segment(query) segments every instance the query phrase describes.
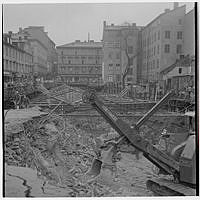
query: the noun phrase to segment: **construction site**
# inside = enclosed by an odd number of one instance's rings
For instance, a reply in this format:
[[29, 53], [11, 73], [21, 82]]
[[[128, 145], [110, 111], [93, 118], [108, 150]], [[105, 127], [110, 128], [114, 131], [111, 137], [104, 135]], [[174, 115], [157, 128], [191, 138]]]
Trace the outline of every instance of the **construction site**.
[[196, 160], [194, 110], [194, 105], [173, 109], [169, 103], [173, 96], [173, 91], [171, 91], [155, 102], [128, 98], [124, 92], [119, 95], [107, 95], [94, 90], [75, 88], [64, 84], [48, 89], [41, 85], [37, 86], [38, 93], [31, 99], [28, 107], [19, 109], [10, 109], [4, 110], [4, 191], [5, 197], [94, 197], [161, 196], [196, 196]]

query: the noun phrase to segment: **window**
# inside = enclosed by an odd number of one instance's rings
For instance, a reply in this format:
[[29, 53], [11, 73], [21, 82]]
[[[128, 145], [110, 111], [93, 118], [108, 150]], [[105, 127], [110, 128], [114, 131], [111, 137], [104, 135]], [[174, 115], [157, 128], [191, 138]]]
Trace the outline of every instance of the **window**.
[[156, 42], [156, 31], [154, 34], [154, 42]]
[[182, 68], [179, 68], [179, 74], [183, 73], [182, 72]]
[[6, 51], [6, 56], [8, 56], [8, 47], [5, 47]]
[[116, 59], [120, 59], [120, 53], [116, 53]]
[[83, 73], [86, 72], [86, 67], [82, 67], [82, 71]]
[[132, 65], [133, 65], [133, 58], [129, 58], [129, 66]]
[[120, 67], [120, 64], [116, 64], [116, 67]]
[[156, 50], [156, 46], [154, 46], [154, 55], [155, 57]]
[[112, 82], [113, 80], [113, 79], [112, 75], [109, 75], [108, 77], [108, 81]]
[[68, 64], [71, 64], [71, 60], [68, 60]]
[[132, 77], [128, 77], [127, 80], [127, 82], [131, 82], [132, 81]]
[[133, 75], [133, 68], [128, 68], [128, 70], [127, 74], [132, 75]]
[[183, 53], [182, 52], [182, 45], [180, 44], [178, 44], [176, 50], [177, 54]]
[[133, 46], [128, 46], [128, 53], [131, 54], [133, 53]]
[[160, 31], [158, 31], [158, 40], [160, 40]]
[[155, 60], [153, 60], [152, 65], [153, 70], [155, 67]]
[[6, 60], [6, 69], [9, 70], [8, 64], [8, 60]]
[[82, 60], [82, 64], [84, 64], [84, 60]]
[[170, 39], [170, 31], [165, 31], [165, 39]]
[[121, 78], [121, 76], [122, 75], [118, 74], [116, 76], [116, 81], [119, 82], [120, 82]]
[[157, 45], [157, 54], [159, 54], [159, 45]]
[[177, 39], [182, 39], [182, 31], [178, 31], [177, 34]]
[[113, 64], [109, 64], [109, 66], [113, 66]]
[[165, 44], [164, 48], [164, 52], [167, 53], [171, 52], [170, 51], [170, 45], [169, 44]]
[[182, 19], [179, 19], [178, 22], [179, 25], [183, 24], [182, 23]]
[[74, 79], [76, 83], [77, 82], [79, 81], [79, 77], [75, 77]]
[[157, 59], [157, 68], [159, 68], [159, 59]]

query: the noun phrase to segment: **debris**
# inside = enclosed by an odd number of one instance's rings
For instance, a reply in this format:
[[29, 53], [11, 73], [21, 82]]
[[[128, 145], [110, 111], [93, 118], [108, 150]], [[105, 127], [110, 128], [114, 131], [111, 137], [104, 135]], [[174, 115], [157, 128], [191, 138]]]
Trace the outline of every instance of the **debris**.
[[[113, 148], [107, 150], [103, 149], [100, 150], [100, 147], [107, 142], [116, 142], [120, 135], [114, 131], [105, 121], [99, 118], [92, 118], [82, 117], [78, 118], [70, 117], [62, 117], [58, 115], [56, 110], [53, 112], [41, 112], [39, 108], [30, 108], [27, 110], [9, 111], [6, 116], [5, 135], [5, 161], [9, 167], [14, 167], [34, 170], [38, 180], [42, 180], [41, 189], [42, 196], [53, 196], [57, 193], [52, 194], [51, 187], [63, 188], [67, 191], [57, 196], [95, 197], [116, 195], [127, 196], [127, 194], [138, 195], [138, 189], [142, 190], [145, 195], [149, 195], [149, 192], [141, 187], [145, 187], [145, 180], [141, 181], [141, 177], [153, 176], [151, 172], [151, 165], [141, 156], [138, 161], [135, 157], [135, 149], [128, 144], [120, 146], [120, 150], [125, 153], [119, 153]], [[156, 119], [148, 122], [146, 126], [140, 127], [144, 137], [148, 138], [155, 137], [152, 127], [156, 124], [158, 133], [167, 124]], [[93, 160], [100, 161], [93, 169]], [[140, 189], [137, 185], [140, 179]], [[134, 181], [133, 187], [130, 184]], [[148, 172], [145, 176], [143, 172]], [[133, 180], [132, 177], [138, 177]]]

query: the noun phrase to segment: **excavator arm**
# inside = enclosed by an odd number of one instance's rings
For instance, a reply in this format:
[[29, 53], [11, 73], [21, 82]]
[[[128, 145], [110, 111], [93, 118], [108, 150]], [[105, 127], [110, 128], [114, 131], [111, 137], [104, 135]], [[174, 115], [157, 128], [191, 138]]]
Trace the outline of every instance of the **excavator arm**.
[[174, 92], [170, 92], [163, 97], [152, 109], [139, 120], [133, 128], [128, 125], [130, 124], [128, 124], [121, 119], [117, 117], [117, 116], [114, 112], [110, 110], [104, 105], [102, 100], [92, 91], [87, 91], [82, 95], [83, 102], [91, 104], [101, 115], [112, 127], [114, 129], [122, 136], [122, 140], [125, 138], [137, 149], [141, 151], [145, 157], [159, 168], [163, 170], [168, 174], [173, 175], [176, 179], [178, 178], [179, 180], [179, 163], [171, 157], [165, 153], [161, 151], [151, 144], [150, 142], [139, 135], [139, 128], [157, 111], [160, 106], [170, 98], [173, 93]]

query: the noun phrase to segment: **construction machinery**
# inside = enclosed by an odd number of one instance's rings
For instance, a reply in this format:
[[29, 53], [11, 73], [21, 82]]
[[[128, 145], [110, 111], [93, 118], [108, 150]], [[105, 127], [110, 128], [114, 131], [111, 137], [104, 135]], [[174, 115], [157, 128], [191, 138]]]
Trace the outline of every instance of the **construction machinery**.
[[[82, 98], [83, 102], [91, 104], [112, 127], [116, 131], [118, 132], [120, 136], [118, 140], [113, 143], [112, 150], [114, 145], [119, 146], [123, 143], [131, 144], [134, 148], [142, 152], [144, 157], [154, 164], [159, 170], [160, 177], [156, 179], [147, 180], [146, 185], [149, 190], [153, 191], [156, 195], [167, 196], [196, 196], [196, 160], [195, 131], [193, 130], [188, 132], [187, 136], [185, 141], [179, 144], [169, 153], [165, 152], [161, 150], [144, 138], [139, 134], [139, 128], [175, 93], [173, 91], [169, 92], [133, 126], [131, 126], [118, 117], [114, 112], [110, 110], [104, 105], [102, 100], [98, 97], [94, 91], [84, 91]], [[91, 169], [88, 173], [94, 177], [99, 175], [101, 171], [102, 161], [100, 159], [96, 159]], [[191, 124], [195, 117], [190, 113], [188, 116]]]

